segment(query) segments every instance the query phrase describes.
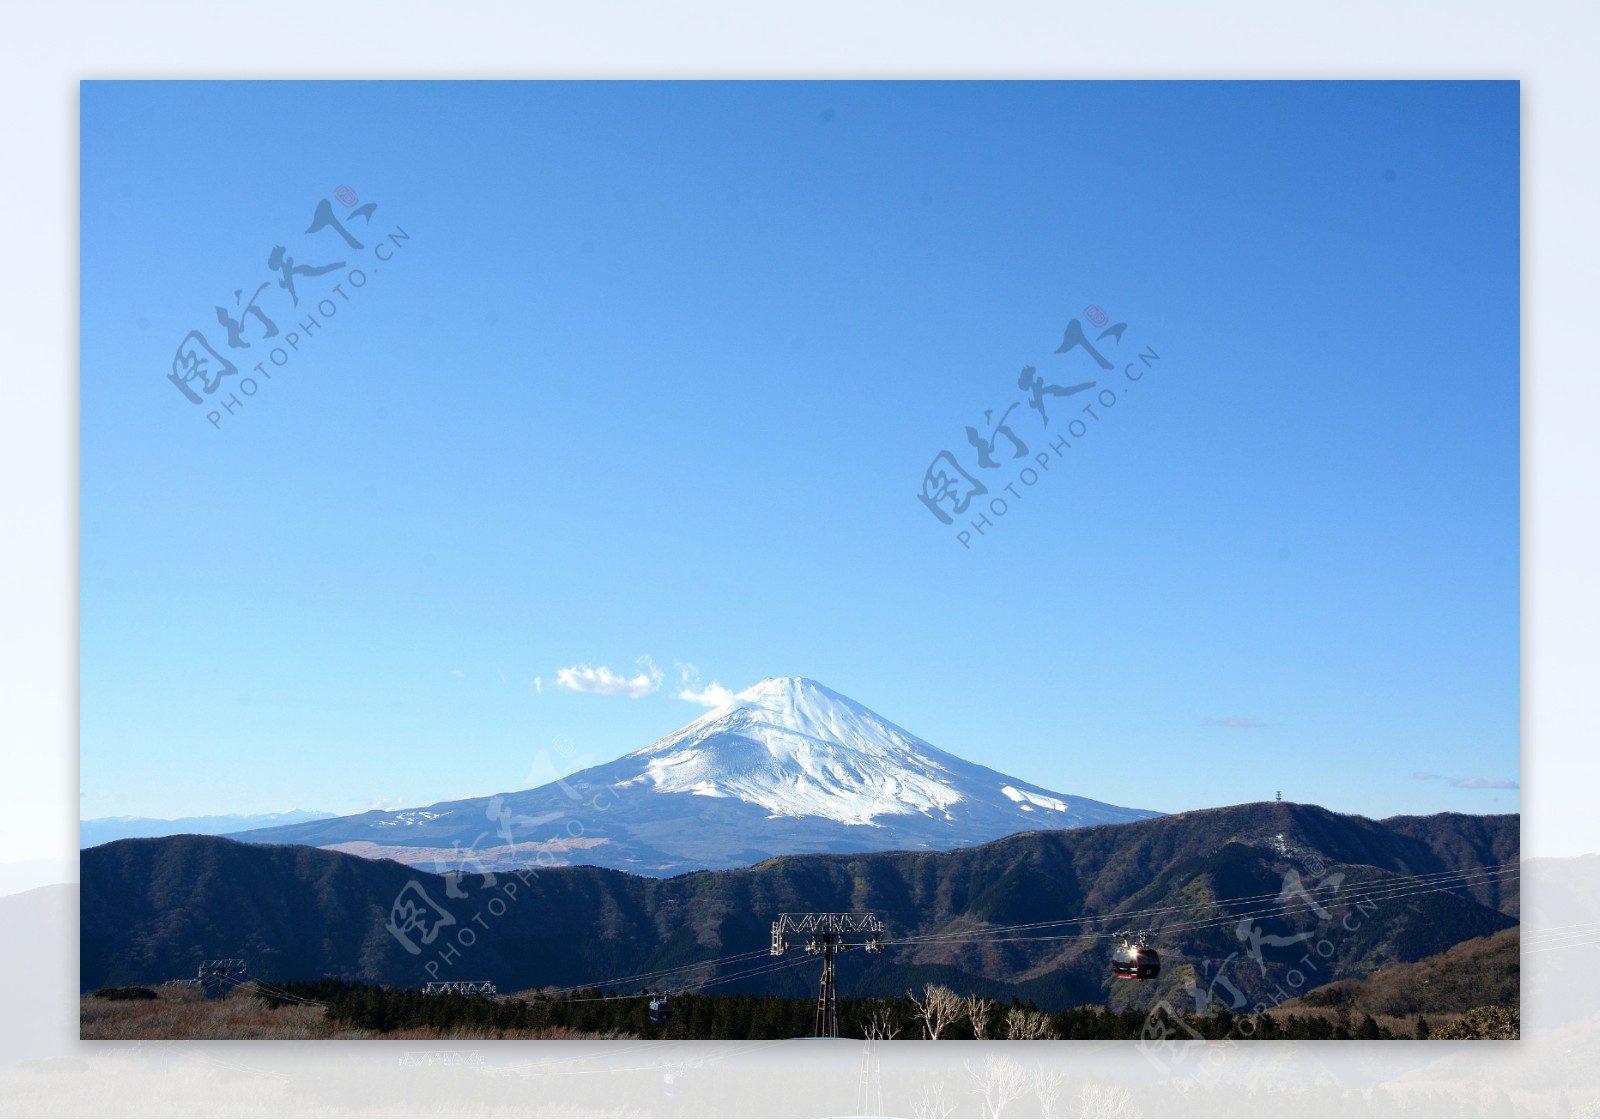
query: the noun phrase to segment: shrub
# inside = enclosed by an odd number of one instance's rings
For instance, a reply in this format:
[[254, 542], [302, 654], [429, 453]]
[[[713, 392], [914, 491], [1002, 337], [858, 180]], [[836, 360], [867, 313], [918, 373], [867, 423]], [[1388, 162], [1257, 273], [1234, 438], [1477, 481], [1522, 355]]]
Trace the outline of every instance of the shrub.
[[1486, 1006], [1472, 1009], [1465, 1016], [1431, 1032], [1429, 1039], [1440, 1040], [1514, 1040], [1520, 1038], [1520, 1014], [1518, 1009], [1499, 1006]]
[[92, 993], [94, 997], [111, 1000], [154, 1000], [158, 998], [158, 994], [150, 988], [139, 986], [112, 988], [101, 988]]

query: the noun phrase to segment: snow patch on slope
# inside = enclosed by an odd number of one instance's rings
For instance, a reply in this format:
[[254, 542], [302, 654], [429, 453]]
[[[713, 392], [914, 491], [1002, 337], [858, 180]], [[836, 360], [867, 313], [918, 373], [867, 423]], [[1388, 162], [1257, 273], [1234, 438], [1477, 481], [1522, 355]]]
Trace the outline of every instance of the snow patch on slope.
[[414, 826], [427, 823], [441, 816], [441, 813], [424, 810], [408, 810], [393, 814], [390, 818], [374, 822], [378, 827]]
[[1031, 811], [1031, 806], [1036, 806], [1058, 812], [1069, 812], [1069, 806], [1063, 801], [1057, 798], [1019, 789], [1011, 785], [1003, 785], [1001, 789], [1002, 794], [1010, 800], [1019, 804], [1019, 808], [1025, 811]]

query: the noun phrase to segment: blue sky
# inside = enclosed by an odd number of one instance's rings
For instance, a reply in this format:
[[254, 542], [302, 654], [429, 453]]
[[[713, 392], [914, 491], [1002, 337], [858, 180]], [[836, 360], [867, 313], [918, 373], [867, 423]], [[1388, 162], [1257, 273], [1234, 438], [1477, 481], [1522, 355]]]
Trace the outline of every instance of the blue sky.
[[[598, 762], [640, 747], [695, 717], [678, 664], [735, 691], [775, 674], [813, 676], [947, 750], [1064, 792], [1166, 811], [1284, 796], [1359, 813], [1516, 810], [1519, 766], [1518, 86], [1514, 83], [319, 84], [87, 83], [82, 88], [82, 815], [358, 810], [522, 788], [541, 758]], [[980, 480], [1014, 477], [977, 466], [963, 430], [1017, 400], [1021, 366], [1114, 389], [1117, 403], [968, 549], [916, 499], [926, 467], [947, 448]], [[259, 297], [281, 335], [229, 349], [213, 309], [276, 279], [266, 259], [281, 244], [303, 265], [346, 264]], [[1128, 327], [1114, 356], [1151, 348], [1161, 356], [1137, 384], [1055, 347], [1091, 303]], [[178, 344], [196, 328], [242, 369], [195, 407], [167, 379]], [[362, 249], [307, 226], [341, 184], [377, 208], [347, 227]], [[1024, 404], [1010, 418], [1034, 455], [1089, 401], [1053, 399], [1051, 437]], [[653, 690], [634, 698], [560, 687], [602, 667]], [[260, 361], [272, 372], [232, 415], [206, 420]], [[267, 356], [291, 331], [304, 337], [280, 368]], [[295, 329], [326, 298], [337, 311], [311, 331]]]

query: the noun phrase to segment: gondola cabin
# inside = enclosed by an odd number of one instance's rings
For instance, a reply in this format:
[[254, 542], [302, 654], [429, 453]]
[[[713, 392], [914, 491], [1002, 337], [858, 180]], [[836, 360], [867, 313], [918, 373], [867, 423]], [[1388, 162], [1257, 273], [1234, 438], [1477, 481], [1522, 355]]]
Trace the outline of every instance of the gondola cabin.
[[672, 1012], [670, 1001], [667, 997], [658, 997], [650, 1000], [648, 1006], [648, 1018], [653, 1023], [665, 1023], [671, 1020]]
[[1112, 969], [1115, 979], [1152, 980], [1159, 978], [1161, 967], [1158, 951], [1142, 943], [1130, 944], [1126, 939], [1112, 953]]

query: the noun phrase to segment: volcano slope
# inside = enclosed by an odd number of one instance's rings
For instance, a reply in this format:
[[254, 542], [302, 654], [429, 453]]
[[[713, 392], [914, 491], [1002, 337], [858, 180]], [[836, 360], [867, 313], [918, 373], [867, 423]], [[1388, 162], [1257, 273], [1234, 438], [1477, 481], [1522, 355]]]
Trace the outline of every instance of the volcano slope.
[[466, 854], [475, 872], [586, 864], [664, 878], [689, 871], [740, 868], [783, 854], [959, 849], [1021, 832], [1127, 822], [1160, 815], [1038, 786], [943, 751], [848, 697], [805, 677], [767, 678], [655, 743], [611, 761], [586, 767], [535, 788], [399, 810], [386, 810], [234, 833], [231, 838], [260, 843], [313, 845], [436, 871], [457, 866]]

